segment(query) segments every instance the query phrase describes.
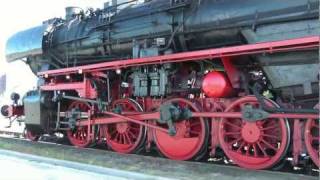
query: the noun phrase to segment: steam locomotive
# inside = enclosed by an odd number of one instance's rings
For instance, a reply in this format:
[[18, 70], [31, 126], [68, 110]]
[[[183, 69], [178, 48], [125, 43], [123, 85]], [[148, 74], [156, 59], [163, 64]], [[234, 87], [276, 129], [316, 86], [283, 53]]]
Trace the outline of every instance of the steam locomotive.
[[319, 165], [319, 123], [318, 118], [319, 80], [318, 67], [319, 47], [319, 2], [315, 0], [271, 0], [267, 1], [251, 0], [151, 0], [141, 3], [134, 1], [106, 3], [103, 9], [91, 9], [85, 10], [75, 7], [66, 7], [66, 17], [47, 20], [42, 25], [15, 34], [7, 41], [6, 56], [8, 62], [19, 60], [25, 61], [39, 78], [39, 89], [28, 92], [19, 104], [19, 95], [12, 94], [13, 105], [2, 106], [1, 113], [8, 118], [25, 116], [26, 134], [29, 139], [36, 140], [43, 134], [63, 133], [74, 146], [87, 147], [95, 142], [106, 143], [108, 148], [114, 151], [124, 153], [137, 153], [150, 150], [154, 146], [165, 157], [178, 160], [198, 160], [202, 158], [220, 156], [226, 157], [239, 166], [251, 169], [264, 169], [271, 168], [293, 156], [292, 164], [296, 166], [307, 163]]

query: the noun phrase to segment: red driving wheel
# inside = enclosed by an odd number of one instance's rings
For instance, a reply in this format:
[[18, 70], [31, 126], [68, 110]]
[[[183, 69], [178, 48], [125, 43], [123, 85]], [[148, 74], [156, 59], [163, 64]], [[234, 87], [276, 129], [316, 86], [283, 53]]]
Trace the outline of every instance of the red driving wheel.
[[[290, 140], [290, 134], [288, 122], [284, 119], [279, 119], [269, 118], [253, 122], [249, 122], [240, 118], [225, 118], [221, 120], [219, 131], [219, 136], [220, 144], [226, 155], [237, 164], [242, 167], [249, 169], [265, 169], [270, 168], [279, 162], [286, 154]], [[259, 108], [259, 103], [255, 97], [251, 96], [247, 96], [237, 100], [226, 108], [225, 112], [240, 112], [248, 104], [254, 108]], [[276, 107], [275, 103], [270, 100], [264, 100], [268, 107]]]
[[[146, 132], [145, 127], [141, 125], [135, 123], [129, 122], [120, 122], [122, 123], [109, 124], [105, 126], [106, 130], [106, 142], [109, 147], [114, 151], [121, 153], [133, 153], [137, 152], [143, 144], [145, 140]], [[143, 110], [142, 109], [139, 104], [135, 101], [131, 99], [120, 99], [114, 102], [113, 101], [112, 108], [114, 109], [118, 108], [123, 112], [132, 113], [136, 112], [140, 112]]]
[[[86, 126], [82, 126], [84, 127], [76, 127], [76, 129], [72, 130], [68, 130], [66, 134], [67, 134], [68, 139], [72, 145], [83, 148], [86, 147], [88, 147], [91, 143], [92, 142], [88, 137], [88, 127]], [[90, 109], [90, 105], [84, 102], [74, 101], [69, 105], [68, 110], [71, 111], [71, 110], [76, 108], [78, 110], [82, 112], [88, 112]]]
[[[157, 130], [153, 130], [154, 140], [158, 149], [162, 154], [168, 158], [176, 160], [188, 160], [197, 158], [201, 158], [201, 157], [206, 149], [209, 133], [208, 122], [201, 118], [191, 118], [191, 119], [179, 121], [180, 122], [175, 123], [176, 132], [177, 132], [175, 136], [171, 136], [167, 133]], [[181, 108], [187, 108], [194, 112], [199, 112], [199, 110], [193, 103], [188, 100], [181, 98], [176, 98], [170, 100], [164, 103], [168, 103], [177, 104]], [[163, 127], [168, 128], [168, 125], [159, 125]]]
[[[319, 151], [319, 143], [320, 139], [319, 134], [319, 119], [308, 119], [305, 126], [304, 137], [307, 150], [310, 156], [313, 161], [318, 167], [320, 166]], [[316, 109], [319, 109], [317, 105]]]

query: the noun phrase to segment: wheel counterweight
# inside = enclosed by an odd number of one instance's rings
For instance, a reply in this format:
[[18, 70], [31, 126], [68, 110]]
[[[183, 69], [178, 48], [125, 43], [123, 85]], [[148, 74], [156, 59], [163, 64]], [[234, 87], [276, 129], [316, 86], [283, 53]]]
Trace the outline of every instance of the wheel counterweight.
[[[254, 122], [249, 122], [243, 119], [237, 118], [226, 118], [221, 120], [219, 131], [219, 137], [221, 146], [227, 156], [233, 161], [240, 166], [249, 169], [265, 169], [270, 168], [278, 163], [285, 155], [289, 146], [290, 138], [289, 126], [287, 120], [283, 119], [265, 119]], [[255, 108], [259, 108], [259, 104], [256, 98], [252, 96], [248, 96], [237, 100], [230, 105], [225, 112], [240, 112], [247, 104]], [[265, 100], [267, 105], [271, 107], [276, 106], [271, 100]]]

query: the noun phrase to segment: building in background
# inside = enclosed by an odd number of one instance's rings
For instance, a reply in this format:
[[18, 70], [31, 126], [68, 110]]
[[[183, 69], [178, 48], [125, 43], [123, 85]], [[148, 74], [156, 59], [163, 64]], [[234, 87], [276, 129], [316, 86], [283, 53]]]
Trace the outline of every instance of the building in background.
[[6, 82], [7, 82], [6, 78], [7, 78], [6, 74], [2, 75], [0, 77], [0, 96], [3, 95], [6, 90]]

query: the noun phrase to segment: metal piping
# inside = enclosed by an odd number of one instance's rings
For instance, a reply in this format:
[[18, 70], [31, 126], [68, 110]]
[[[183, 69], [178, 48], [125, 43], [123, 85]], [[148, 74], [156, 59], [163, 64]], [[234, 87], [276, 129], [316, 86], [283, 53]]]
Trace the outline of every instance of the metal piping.
[[287, 113], [310, 113], [319, 114], [319, 110], [313, 109], [295, 109], [279, 108], [275, 108], [269, 107], [265, 104], [264, 99], [264, 97], [259, 94], [259, 92], [262, 87], [257, 83], [256, 82], [252, 88], [251, 88], [255, 97], [256, 97], [261, 106], [261, 108], [265, 111], [272, 113], [278, 112]]

